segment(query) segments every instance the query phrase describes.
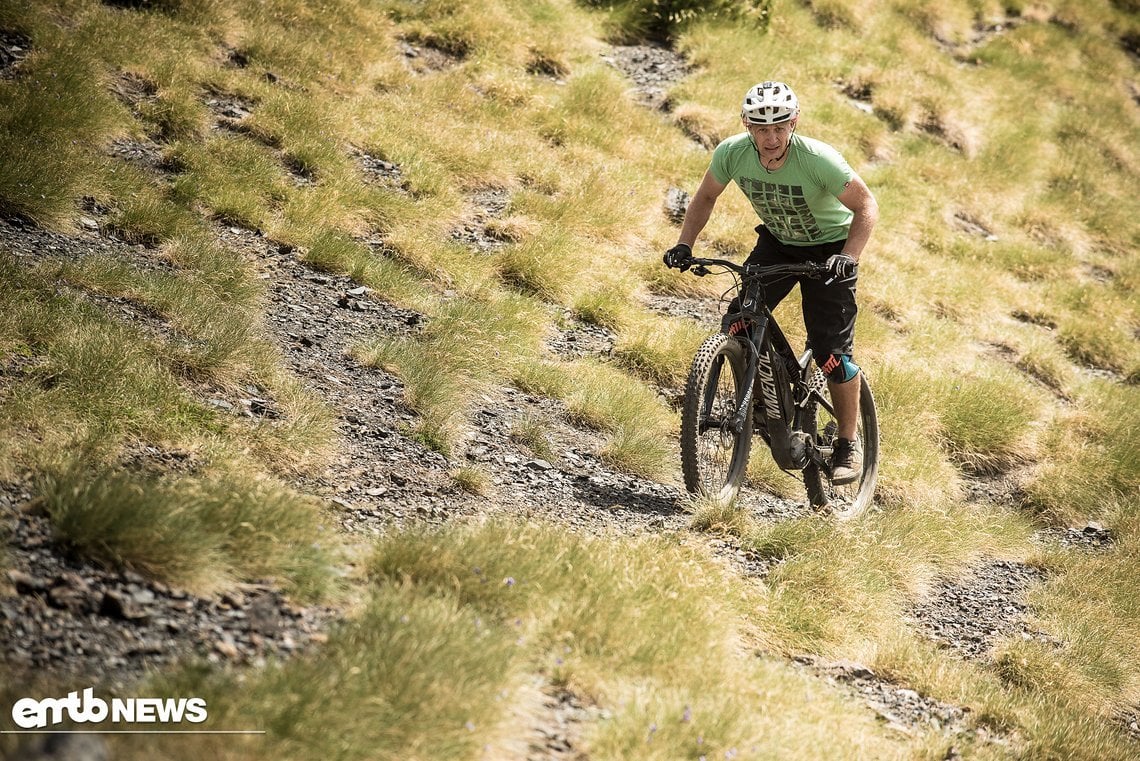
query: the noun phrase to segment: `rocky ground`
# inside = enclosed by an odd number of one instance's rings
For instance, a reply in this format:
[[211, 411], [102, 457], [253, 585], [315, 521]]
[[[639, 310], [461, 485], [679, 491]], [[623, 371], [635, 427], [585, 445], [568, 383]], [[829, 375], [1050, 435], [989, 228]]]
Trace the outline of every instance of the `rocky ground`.
[[[249, 665], [263, 664], [267, 658], [285, 658], [326, 640], [326, 628], [337, 612], [332, 609], [296, 606], [287, 600], [272, 584], [240, 584], [215, 597], [201, 597], [127, 571], [108, 571], [60, 554], [53, 545], [46, 517], [21, 511], [9, 524], [8, 570], [2, 582], [9, 592], [0, 598], [0, 618], [5, 660], [15, 671], [70, 673], [120, 693], [138, 680], [142, 673], [169, 667], [186, 658], [203, 658], [209, 662]], [[5, 518], [10, 516], [12, 498], [23, 500], [27, 494], [6, 492], [0, 499], [6, 501]]]
[[906, 734], [912, 734], [917, 730], [932, 729], [956, 734], [968, 731], [968, 709], [940, 702], [903, 686], [893, 684], [862, 664], [851, 661], [828, 662], [812, 655], [794, 657], [793, 662], [814, 676], [834, 685], [846, 692], [860, 696], [876, 714], [891, 727]]
[[665, 111], [671, 110], [672, 104], [668, 94], [669, 88], [688, 74], [692, 67], [688, 62], [669, 48], [652, 45], [633, 45], [629, 46], [614, 46], [604, 56], [604, 60], [619, 69], [630, 79], [634, 96], [640, 103], [654, 109]]
[[916, 626], [934, 640], [968, 659], [985, 659], [996, 642], [1012, 636], [1053, 642], [1047, 635], [1036, 631], [1026, 622], [1030, 611], [1025, 601], [1028, 590], [1045, 579], [1040, 569], [1012, 561], [987, 559], [971, 567], [963, 578], [940, 580], [928, 596], [912, 608], [911, 617]]
[[[602, 436], [573, 424], [562, 403], [506, 387], [487, 387], [476, 400], [468, 432], [449, 459], [405, 434], [417, 420], [405, 404], [400, 379], [355, 360], [352, 349], [373, 335], [411, 335], [427, 321], [423, 314], [391, 305], [347, 277], [312, 269], [293, 252], [248, 229], [220, 226], [216, 232], [223, 246], [248, 260], [267, 284], [264, 333], [278, 347], [286, 367], [336, 415], [337, 455], [325, 471], [296, 480], [295, 487], [331, 502], [344, 532], [367, 535], [499, 512], [551, 520], [586, 532], [690, 532], [682, 491], [676, 483], [661, 483], [617, 471], [600, 456]], [[17, 673], [49, 672], [124, 687], [149, 670], [189, 657], [253, 666], [271, 657], [286, 657], [320, 645], [337, 610], [292, 605], [273, 585], [245, 584], [215, 596], [203, 597], [61, 554], [26, 482], [0, 484], [0, 534], [6, 536], [5, 575], [0, 578], [0, 656]], [[984, 658], [993, 642], [1008, 636], [1044, 637], [1027, 625], [1026, 591], [1043, 578], [1037, 568], [987, 559], [965, 579], [944, 580], [911, 610], [915, 627], [965, 658]], [[885, 722], [909, 731], [967, 732], [966, 712], [885, 680], [860, 664], [826, 663], [807, 654], [796, 665], [865, 701]], [[0, 248], [25, 263], [96, 256], [125, 260], [141, 268], [171, 268], [155, 249], [118, 240], [97, 205], [86, 209], [74, 234], [51, 233], [19, 220], [0, 221]], [[527, 759], [579, 759], [584, 729], [604, 712], [577, 695], [549, 685], [539, 685], [540, 705]], [[639, 46], [613, 49], [606, 58], [630, 77], [638, 97], [651, 108], [667, 108], [667, 86], [689, 70], [689, 65], [668, 49]], [[454, 238], [484, 252], [502, 245], [490, 224], [510, 204], [507, 191], [489, 190], [472, 197], [470, 218], [454, 231]], [[547, 339], [548, 351], [559, 357], [608, 356], [614, 345], [611, 331], [567, 318]], [[732, 540], [689, 533], [746, 576], [764, 578], [771, 562], [740, 549]], [[657, 295], [647, 305], [662, 313], [716, 325], [720, 313], [716, 302]], [[161, 333], [172, 329], [161, 319], [124, 300], [90, 296], [113, 316]], [[743, 505], [759, 517], [775, 520], [803, 514], [804, 505], [750, 492]], [[214, 405], [235, 415], [270, 414], [276, 403], [256, 388], [249, 398], [215, 398]], [[162, 172], [160, 154], [151, 143], [118, 141], [110, 149], [119, 157]], [[355, 159], [374, 181], [402, 186], [400, 167], [358, 151]], [[1111, 539], [1093, 524], [1066, 532], [1059, 540], [1082, 546], [1105, 546]], [[406, 56], [420, 75], [442, 66], [434, 52], [407, 44]], [[459, 468], [474, 468], [488, 477], [484, 495], [464, 490], [454, 477]], [[240, 122], [245, 105], [217, 98], [218, 119]], [[665, 210], [675, 218], [687, 199], [665, 198]], [[4, 56], [18, 56], [20, 40], [2, 39]], [[20, 364], [4, 359], [0, 378], [22, 372]], [[383, 256], [383, 241], [368, 241]]]

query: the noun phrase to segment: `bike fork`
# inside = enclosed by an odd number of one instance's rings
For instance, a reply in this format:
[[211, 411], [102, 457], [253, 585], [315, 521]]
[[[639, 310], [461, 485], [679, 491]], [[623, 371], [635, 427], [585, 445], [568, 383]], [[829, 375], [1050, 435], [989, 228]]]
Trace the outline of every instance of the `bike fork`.
[[744, 393], [733, 417], [730, 422], [731, 428], [736, 435], [751, 435], [751, 431], [745, 431], [745, 425], [748, 411], [753, 403], [754, 395], [754, 383], [757, 375], [758, 361], [758, 354], [755, 347], [751, 345], [751, 341], [745, 340], [744, 343], [749, 346], [749, 357], [743, 381]]

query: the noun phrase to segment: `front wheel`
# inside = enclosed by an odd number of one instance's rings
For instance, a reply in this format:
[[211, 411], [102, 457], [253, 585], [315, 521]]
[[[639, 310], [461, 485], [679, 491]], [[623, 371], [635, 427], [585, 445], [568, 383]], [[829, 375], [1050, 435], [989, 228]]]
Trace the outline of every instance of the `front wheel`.
[[735, 498], [746, 472], [751, 445], [752, 411], [750, 404], [741, 427], [738, 432], [732, 424], [745, 394], [744, 381], [747, 363], [746, 353], [738, 339], [719, 332], [707, 338], [695, 354], [686, 384], [681, 423], [681, 449], [684, 480], [688, 491], [725, 503]]
[[[864, 512], [871, 504], [875, 489], [879, 451], [879, 433], [875, 403], [869, 384], [864, 374], [860, 372], [860, 413], [856, 431], [863, 448], [862, 472], [857, 480], [847, 485], [836, 485], [831, 482], [829, 468], [812, 462], [803, 471], [806, 490], [812, 506], [819, 509], [828, 508], [839, 518], [852, 518]], [[817, 369], [811, 383], [812, 395], [804, 412], [800, 428], [810, 436], [824, 459], [830, 458], [834, 442], [837, 425], [825, 377]]]

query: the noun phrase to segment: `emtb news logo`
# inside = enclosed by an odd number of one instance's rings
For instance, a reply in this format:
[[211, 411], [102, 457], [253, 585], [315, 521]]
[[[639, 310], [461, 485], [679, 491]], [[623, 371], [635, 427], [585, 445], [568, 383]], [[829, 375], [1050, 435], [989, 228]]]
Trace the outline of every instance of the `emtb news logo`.
[[25, 730], [35, 730], [57, 725], [68, 719], [76, 724], [109, 722], [120, 723], [178, 724], [185, 722], [200, 724], [208, 719], [206, 701], [201, 698], [114, 698], [107, 700], [94, 696], [94, 688], [87, 688], [81, 692], [71, 691], [63, 698], [23, 698], [16, 701], [10, 713], [15, 724]]

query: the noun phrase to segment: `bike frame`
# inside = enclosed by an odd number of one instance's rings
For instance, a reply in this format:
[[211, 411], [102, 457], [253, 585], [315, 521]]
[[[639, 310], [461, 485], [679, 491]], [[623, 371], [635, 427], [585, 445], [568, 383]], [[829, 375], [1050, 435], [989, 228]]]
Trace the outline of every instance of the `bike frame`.
[[807, 433], [801, 430], [802, 417], [809, 402], [813, 400], [834, 416], [834, 411], [824, 397], [812, 390], [810, 383], [812, 352], [809, 348], [798, 358], [763, 299], [763, 278], [774, 275], [819, 275], [823, 272], [816, 266], [779, 265], [742, 267], [722, 260], [695, 259], [696, 266], [722, 265], [740, 274], [739, 308], [725, 318], [732, 325], [727, 332], [738, 339], [748, 355], [743, 385], [744, 392], [730, 425], [738, 435], [743, 434], [748, 411], [753, 405], [758, 389], [762, 404], [755, 407], [753, 414], [764, 414], [762, 434], [778, 466], [785, 470], [800, 470], [813, 463], [826, 471], [830, 472], [829, 453], [822, 451]]

